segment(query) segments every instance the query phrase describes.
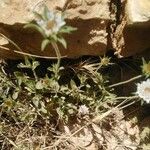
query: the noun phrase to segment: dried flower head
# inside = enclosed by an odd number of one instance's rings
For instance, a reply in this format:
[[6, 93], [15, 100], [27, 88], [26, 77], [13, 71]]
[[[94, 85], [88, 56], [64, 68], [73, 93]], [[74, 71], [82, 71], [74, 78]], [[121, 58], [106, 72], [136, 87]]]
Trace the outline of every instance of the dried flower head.
[[150, 103], [150, 79], [146, 79], [148, 80], [141, 82], [143, 83], [138, 83], [137, 86], [137, 90], [136, 95], [137, 93], [139, 97], [143, 99], [146, 103]]
[[110, 62], [110, 58], [109, 57], [105, 57], [105, 55], [102, 59], [100, 56], [100, 61], [102, 62], [100, 62], [102, 66], [109, 66], [107, 65], [112, 64]]
[[85, 105], [81, 105], [79, 108], [78, 112], [80, 113], [78, 114], [84, 115], [88, 115], [89, 113], [89, 108]]

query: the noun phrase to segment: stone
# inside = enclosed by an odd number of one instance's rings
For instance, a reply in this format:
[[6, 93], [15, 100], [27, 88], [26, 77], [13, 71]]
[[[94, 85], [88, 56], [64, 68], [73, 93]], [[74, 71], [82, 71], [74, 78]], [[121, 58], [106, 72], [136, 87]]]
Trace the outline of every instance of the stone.
[[129, 23], [131, 24], [140, 23], [144, 23], [148, 21], [149, 23], [150, 17], [150, 10], [149, 12], [150, 6], [150, 1], [148, 0], [128, 0], [127, 6], [128, 14]]
[[[150, 6], [150, 1], [148, 0], [82, 0], [37, 0], [1, 0], [0, 7], [1, 12], [0, 15], [0, 33], [7, 37], [4, 43], [4, 36], [0, 35], [1, 36], [0, 45], [0, 58], [6, 58], [17, 59], [23, 57], [23, 54], [28, 55], [32, 55], [38, 57], [51, 58], [57, 58], [54, 50], [50, 45], [42, 52], [40, 47], [41, 45], [42, 38], [40, 34], [30, 29], [24, 29], [23, 26], [33, 17], [32, 12], [35, 11], [41, 11], [42, 6], [45, 4], [52, 10], [57, 10], [65, 12], [66, 16], [67, 16], [66, 20], [67, 24], [77, 28], [78, 30], [69, 35], [64, 36], [68, 44], [67, 50], [59, 45], [60, 50], [62, 56], [66, 57], [73, 58], [79, 57], [83, 55], [103, 55], [112, 48], [118, 57], [126, 57], [136, 55], [150, 48], [150, 29], [149, 31], [150, 23], [150, 14], [149, 10]], [[18, 47], [14, 46], [13, 41]]]
[[110, 0], [69, 0], [71, 1], [65, 0], [53, 0], [49, 1], [39, 0], [40, 1], [34, 0], [1, 0], [0, 8], [1, 12], [0, 17], [0, 32], [6, 36], [15, 43], [17, 44], [20, 49], [18, 49], [11, 43], [5, 45], [0, 42], [0, 56], [3, 58], [21, 58], [22, 55], [18, 54], [17, 50], [21, 51], [18, 53], [27, 53], [40, 56], [56, 57], [55, 53], [51, 46], [47, 47], [45, 51], [41, 52], [40, 46], [41, 44], [42, 38], [39, 33], [29, 30], [23, 29], [23, 27], [28, 20], [31, 19], [31, 15], [33, 10], [40, 11], [40, 8], [45, 4], [51, 9], [61, 9], [65, 12], [67, 16], [66, 20], [68, 24], [74, 27], [77, 27], [78, 30], [69, 35], [66, 35], [65, 38], [68, 44], [67, 50], [60, 46], [61, 55], [69, 57], [78, 57], [84, 55], [98, 55], [105, 54], [107, 49], [108, 41], [108, 36], [107, 29], [109, 25], [109, 22], [111, 19], [109, 7], [110, 5]]
[[150, 47], [150, 22], [150, 11], [149, 13], [150, 5], [150, 1], [148, 0], [122, 0], [120, 4], [120, 12], [118, 22], [119, 22], [116, 26], [116, 30], [115, 30], [112, 42], [112, 47], [116, 50], [116, 54], [121, 57], [134, 56], [132, 55], [138, 54], [147, 49]]

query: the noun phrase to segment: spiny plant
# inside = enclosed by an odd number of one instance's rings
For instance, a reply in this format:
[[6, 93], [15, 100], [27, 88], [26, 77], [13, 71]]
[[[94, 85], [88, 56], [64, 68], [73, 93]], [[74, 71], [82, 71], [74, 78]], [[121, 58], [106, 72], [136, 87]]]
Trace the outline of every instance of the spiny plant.
[[[78, 67], [72, 68], [74, 71], [74, 75], [76, 75], [80, 83], [78, 83], [72, 78], [67, 82], [64, 83], [60, 80], [64, 80], [61, 75], [66, 73], [67, 68], [61, 67], [59, 69], [59, 73], [56, 77], [57, 67], [55, 64], [47, 68], [48, 71], [44, 78], [41, 78], [37, 75], [36, 68], [39, 67], [40, 63], [34, 59], [30, 60], [26, 58], [24, 63], [20, 63], [17, 67], [22, 69], [27, 68], [31, 70], [33, 76], [30, 76], [20, 71], [16, 71], [13, 78], [9, 78], [1, 71], [1, 85], [3, 85], [3, 89], [1, 89], [1, 97], [4, 107], [9, 104], [10, 105], [9, 109], [14, 107], [10, 103], [22, 101], [22, 98], [28, 99], [27, 100], [38, 113], [40, 115], [45, 118], [50, 117], [57, 115], [59, 118], [64, 119], [62, 118], [68, 119], [68, 117], [79, 114], [79, 112], [85, 114], [83, 109], [83, 112], [79, 111], [80, 107], [84, 105], [92, 111], [98, 113], [105, 110], [103, 106], [105, 102], [105, 108], [107, 103], [112, 103], [111, 99], [115, 96], [104, 86], [108, 83], [103, 79], [103, 76], [97, 71], [97, 67], [101, 65], [101, 63], [93, 64], [83, 63]], [[49, 78], [48, 72], [50, 72], [50, 76]], [[9, 97], [9, 101], [5, 99]]]
[[[1, 78], [1, 85], [8, 88], [3, 88], [1, 91], [2, 97], [1, 95], [3, 107], [4, 107], [8, 104], [10, 105], [9, 109], [14, 107], [11, 103], [19, 104], [17, 103], [24, 100], [28, 100], [29, 104], [32, 104], [28, 107], [32, 110], [36, 110], [37, 114], [44, 118], [49, 118], [54, 117], [67, 120], [69, 116], [73, 116], [79, 114], [86, 114], [89, 110], [94, 112], [96, 109], [96, 113], [103, 111], [104, 107], [103, 106], [106, 101], [112, 104], [111, 99], [116, 96], [110, 92], [105, 86], [106, 82], [102, 75], [98, 71], [104, 66], [109, 65], [110, 59], [106, 57], [100, 59], [100, 62], [95, 64], [85, 63], [80, 64], [80, 66], [74, 68], [70, 67], [73, 72], [74, 76], [76, 76], [79, 82], [79, 84], [72, 78], [65, 83], [63, 82], [64, 78], [61, 76], [67, 72], [67, 68], [60, 66], [61, 56], [60, 51], [58, 47], [57, 43], [61, 43], [66, 49], [67, 45], [65, 39], [63, 38], [63, 34], [70, 33], [77, 29], [66, 25], [64, 18], [59, 12], [55, 12], [51, 11], [45, 6], [42, 14], [34, 12], [35, 18], [36, 19], [26, 25], [25, 24], [25, 28], [32, 28], [40, 32], [43, 37], [41, 48], [42, 52], [48, 44], [52, 45], [56, 53], [58, 62], [54, 63], [47, 68], [47, 73], [44, 78], [40, 78], [37, 74], [37, 69], [40, 65], [40, 62], [32, 58], [25, 57], [25, 62], [18, 65], [18, 69], [28, 69], [32, 72], [32, 76], [27, 75], [21, 71], [14, 72], [13, 78], [6, 77], [4, 72], [1, 72], [2, 76], [5, 76], [5, 77], [6, 85], [3, 81], [4, 77]], [[9, 101], [4, 98], [9, 96]], [[29, 116], [26, 118], [30, 118]], [[8, 87], [9, 83], [9, 89]], [[6, 92], [3, 91], [6, 90]]]

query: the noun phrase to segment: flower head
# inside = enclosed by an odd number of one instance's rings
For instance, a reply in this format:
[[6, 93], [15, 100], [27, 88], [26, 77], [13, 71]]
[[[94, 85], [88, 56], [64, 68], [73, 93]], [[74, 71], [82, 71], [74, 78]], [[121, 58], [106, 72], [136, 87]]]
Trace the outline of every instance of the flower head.
[[136, 95], [137, 93], [139, 97], [143, 99], [146, 103], [150, 103], [150, 79], [146, 79], [148, 80], [141, 82], [143, 83], [138, 83], [137, 86], [137, 90]]
[[44, 16], [39, 18], [37, 16], [36, 22], [43, 30], [46, 36], [48, 37], [52, 34], [57, 34], [61, 28], [62, 27], [66, 24], [63, 17], [60, 13], [56, 12], [58, 13], [48, 10], [49, 9], [45, 9], [45, 12], [44, 10], [43, 14], [40, 15]]
[[110, 63], [110, 58], [108, 57], [99, 58], [101, 59], [101, 62], [100, 62], [102, 66], [107, 66], [112, 63]]
[[89, 108], [85, 105], [81, 105], [79, 108], [78, 112], [80, 113], [78, 114], [85, 115], [89, 114]]

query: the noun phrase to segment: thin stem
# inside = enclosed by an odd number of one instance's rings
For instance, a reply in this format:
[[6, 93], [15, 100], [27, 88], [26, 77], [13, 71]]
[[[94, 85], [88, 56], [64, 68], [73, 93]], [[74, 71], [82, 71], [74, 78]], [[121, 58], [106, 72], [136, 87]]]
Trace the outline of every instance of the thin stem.
[[139, 96], [131, 96], [127, 97], [123, 96], [125, 97], [117, 97], [111, 100], [123, 100], [119, 105], [118, 103], [118, 107], [120, 107], [125, 103], [132, 100], [139, 99]]
[[120, 106], [120, 110], [125, 108], [135, 103], [140, 101], [140, 99], [136, 101], [133, 101], [130, 103], [121, 107]]
[[[59, 57], [54, 57], [42, 56], [28, 53], [22, 51], [12, 50], [14, 53], [20, 54], [26, 56], [38, 58], [49, 59], [56, 59]], [[0, 50], [3, 49], [3, 50], [12, 51], [10, 49], [3, 46], [0, 46]], [[68, 56], [61, 56], [61, 58], [65, 58]]]
[[60, 66], [60, 64], [61, 56], [60, 51], [56, 43], [57, 42], [52, 42], [52, 45], [55, 50], [58, 61], [58, 65]]
[[33, 71], [34, 78], [35, 76], [35, 80], [37, 83], [38, 79], [38, 78], [35, 70], [31, 70]]
[[131, 96], [127, 97], [117, 97], [112, 100], [122, 100], [126, 99], [130, 100], [139, 98], [139, 96]]
[[10, 43], [16, 47], [19, 51], [22, 51], [22, 49], [14, 42], [3, 34], [1, 33], [0, 32], [0, 36], [4, 38]]
[[125, 81], [114, 84], [109, 86], [109, 88], [117, 87], [118, 86], [129, 83], [141, 78], [142, 76], [143, 78], [143, 75], [139, 75], [137, 76]]
[[139, 96], [132, 96], [128, 97], [118, 97], [114, 100], [125, 100], [121, 102], [118, 106], [119, 107], [120, 107], [125, 103], [132, 100], [139, 99]]
[[58, 61], [57, 59], [57, 66], [55, 75], [57, 79], [58, 75], [60, 66], [61, 56], [60, 51], [56, 43], [57, 42], [52, 42], [52, 45], [55, 50], [57, 57]]

